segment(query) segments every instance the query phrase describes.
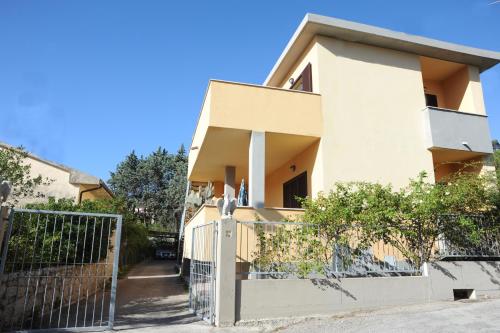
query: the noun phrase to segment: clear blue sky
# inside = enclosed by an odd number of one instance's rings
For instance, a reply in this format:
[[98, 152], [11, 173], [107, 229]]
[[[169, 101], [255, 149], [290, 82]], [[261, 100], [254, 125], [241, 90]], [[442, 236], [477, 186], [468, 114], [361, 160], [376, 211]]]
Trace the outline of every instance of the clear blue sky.
[[[41, 156], [91, 173], [106, 179], [119, 161], [134, 148], [140, 154], [146, 154], [160, 146], [175, 152], [181, 143], [189, 146], [208, 80], [213, 78], [261, 84], [306, 12], [341, 18], [466, 45], [500, 51], [500, 3], [487, 5], [495, 0], [390, 1], [386, 0], [354, 1], [135, 1], [39, 1], [1, 0], [0, 5], [0, 140], [16, 145], [21, 145]], [[500, 138], [500, 65], [482, 74], [485, 100], [493, 138]]]

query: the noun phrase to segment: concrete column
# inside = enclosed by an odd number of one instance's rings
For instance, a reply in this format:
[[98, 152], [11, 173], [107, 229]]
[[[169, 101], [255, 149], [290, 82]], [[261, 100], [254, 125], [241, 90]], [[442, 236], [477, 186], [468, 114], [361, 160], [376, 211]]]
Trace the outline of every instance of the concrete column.
[[216, 269], [216, 289], [215, 322], [216, 326], [233, 326], [235, 322], [235, 318], [236, 304], [235, 300], [236, 272], [236, 250], [237, 246], [236, 235], [236, 220], [229, 218], [223, 218], [218, 223], [217, 246]]
[[226, 166], [225, 169], [225, 175], [224, 190], [224, 194], [228, 194], [230, 198], [235, 198], [235, 167], [233, 166]]
[[250, 207], [259, 208], [264, 207], [265, 193], [265, 132], [252, 131], [250, 140], [249, 151], [249, 166], [248, 203]]

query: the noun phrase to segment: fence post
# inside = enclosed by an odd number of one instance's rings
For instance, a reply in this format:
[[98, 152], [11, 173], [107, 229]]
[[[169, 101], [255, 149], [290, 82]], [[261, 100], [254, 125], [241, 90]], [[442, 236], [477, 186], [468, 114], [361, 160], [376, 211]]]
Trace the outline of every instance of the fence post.
[[216, 265], [216, 275], [215, 322], [216, 326], [233, 326], [235, 322], [235, 316], [236, 270], [236, 250], [237, 246], [236, 229], [236, 220], [229, 218], [222, 218], [218, 223], [217, 242]]
[[1, 251], [3, 243], [5, 231], [8, 224], [9, 216], [9, 207], [7, 206], [2, 206], [4, 205], [0, 206], [0, 251]]

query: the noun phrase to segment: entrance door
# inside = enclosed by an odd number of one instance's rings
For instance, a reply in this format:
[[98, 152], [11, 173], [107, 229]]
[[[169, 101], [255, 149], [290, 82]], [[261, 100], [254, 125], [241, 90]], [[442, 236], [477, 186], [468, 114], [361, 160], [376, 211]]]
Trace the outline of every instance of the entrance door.
[[307, 195], [307, 174], [308, 173], [304, 172], [283, 184], [283, 206], [286, 208], [300, 208], [301, 206], [299, 202], [297, 201], [296, 197], [305, 198]]

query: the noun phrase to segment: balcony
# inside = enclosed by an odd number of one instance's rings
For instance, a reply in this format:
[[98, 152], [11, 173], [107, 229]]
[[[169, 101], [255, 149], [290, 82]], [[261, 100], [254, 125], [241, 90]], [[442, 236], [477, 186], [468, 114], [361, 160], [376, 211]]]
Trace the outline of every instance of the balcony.
[[426, 145], [429, 150], [453, 150], [461, 153], [464, 157], [468, 156], [472, 157], [493, 153], [487, 117], [488, 116], [432, 107], [427, 107], [423, 111], [425, 131]]
[[248, 159], [250, 136], [251, 131], [266, 132], [266, 173], [275, 169], [311, 145], [321, 137], [323, 127], [320, 95], [312, 93], [254, 85], [212, 80], [209, 85], [195, 132], [189, 156], [188, 177], [190, 181], [224, 181], [224, 168], [229, 165], [236, 167], [236, 180], [248, 177]]

